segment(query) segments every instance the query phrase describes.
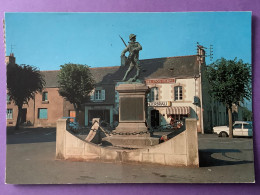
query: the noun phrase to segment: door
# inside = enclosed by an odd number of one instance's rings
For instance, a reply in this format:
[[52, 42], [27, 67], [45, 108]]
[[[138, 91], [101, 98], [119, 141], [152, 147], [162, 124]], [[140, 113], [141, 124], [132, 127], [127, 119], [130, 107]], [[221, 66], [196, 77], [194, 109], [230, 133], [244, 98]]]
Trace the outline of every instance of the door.
[[233, 135], [236, 136], [243, 136], [242, 124], [240, 122], [239, 124], [235, 124], [233, 127]]
[[157, 110], [151, 110], [151, 127], [154, 127], [159, 126], [159, 111]]
[[252, 135], [252, 125], [250, 124], [244, 123], [243, 126], [243, 136], [247, 136], [251, 137]]

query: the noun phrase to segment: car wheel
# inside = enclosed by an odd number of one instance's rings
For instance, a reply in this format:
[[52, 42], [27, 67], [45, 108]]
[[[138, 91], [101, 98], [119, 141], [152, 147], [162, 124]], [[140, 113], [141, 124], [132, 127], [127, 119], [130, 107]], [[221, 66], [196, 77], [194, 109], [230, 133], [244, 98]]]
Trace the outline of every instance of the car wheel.
[[220, 137], [228, 137], [228, 134], [225, 132], [220, 132]]

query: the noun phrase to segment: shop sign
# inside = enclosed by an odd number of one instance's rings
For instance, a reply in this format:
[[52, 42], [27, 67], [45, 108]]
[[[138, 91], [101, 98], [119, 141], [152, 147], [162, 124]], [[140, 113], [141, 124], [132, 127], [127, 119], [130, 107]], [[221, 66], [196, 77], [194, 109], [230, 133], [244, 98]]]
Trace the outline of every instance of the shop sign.
[[159, 107], [167, 107], [171, 106], [171, 102], [169, 101], [157, 101], [153, 102], [148, 102], [148, 106]]
[[167, 78], [163, 79], [150, 79], [146, 80], [146, 84], [154, 84], [169, 83], [175, 83], [175, 78]]

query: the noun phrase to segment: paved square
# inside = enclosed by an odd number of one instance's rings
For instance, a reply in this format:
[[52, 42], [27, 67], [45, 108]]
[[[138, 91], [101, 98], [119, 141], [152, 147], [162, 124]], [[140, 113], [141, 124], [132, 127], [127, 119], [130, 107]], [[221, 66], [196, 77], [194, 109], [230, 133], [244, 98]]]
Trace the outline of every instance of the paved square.
[[21, 129], [16, 132], [8, 132], [7, 139], [7, 148], [6, 183], [15, 184], [46, 184], [89, 183], [222, 183], [227, 183], [254, 182], [254, 169], [253, 146], [253, 138], [220, 138], [216, 135], [209, 134], [199, 135], [199, 144], [200, 168], [175, 167], [155, 165], [125, 164], [118, 164], [95, 162], [81, 162], [63, 161], [55, 160], [55, 150], [56, 128], [29, 128], [27, 129]]

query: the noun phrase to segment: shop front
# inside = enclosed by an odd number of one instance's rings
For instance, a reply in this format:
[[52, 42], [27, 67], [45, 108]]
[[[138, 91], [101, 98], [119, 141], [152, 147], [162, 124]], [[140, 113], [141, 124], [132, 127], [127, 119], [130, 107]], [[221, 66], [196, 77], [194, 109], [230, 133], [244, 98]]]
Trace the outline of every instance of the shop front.
[[170, 124], [174, 127], [182, 126], [185, 122], [185, 119], [190, 117], [191, 109], [189, 106], [172, 106], [167, 108], [166, 111], [167, 118], [170, 118]]
[[191, 116], [191, 107], [189, 106], [172, 106], [172, 102], [149, 102], [148, 105], [148, 119], [147, 117], [148, 125], [152, 128], [156, 128], [165, 126], [171, 124], [172, 126], [176, 126], [179, 121], [183, 124], [186, 118], [190, 118]]
[[104, 123], [109, 123], [112, 127], [113, 123], [113, 105], [102, 105], [96, 106], [98, 105], [95, 105], [91, 106], [85, 106], [85, 126], [91, 126], [92, 124], [92, 119], [95, 118], [100, 118], [100, 120], [106, 122]]

